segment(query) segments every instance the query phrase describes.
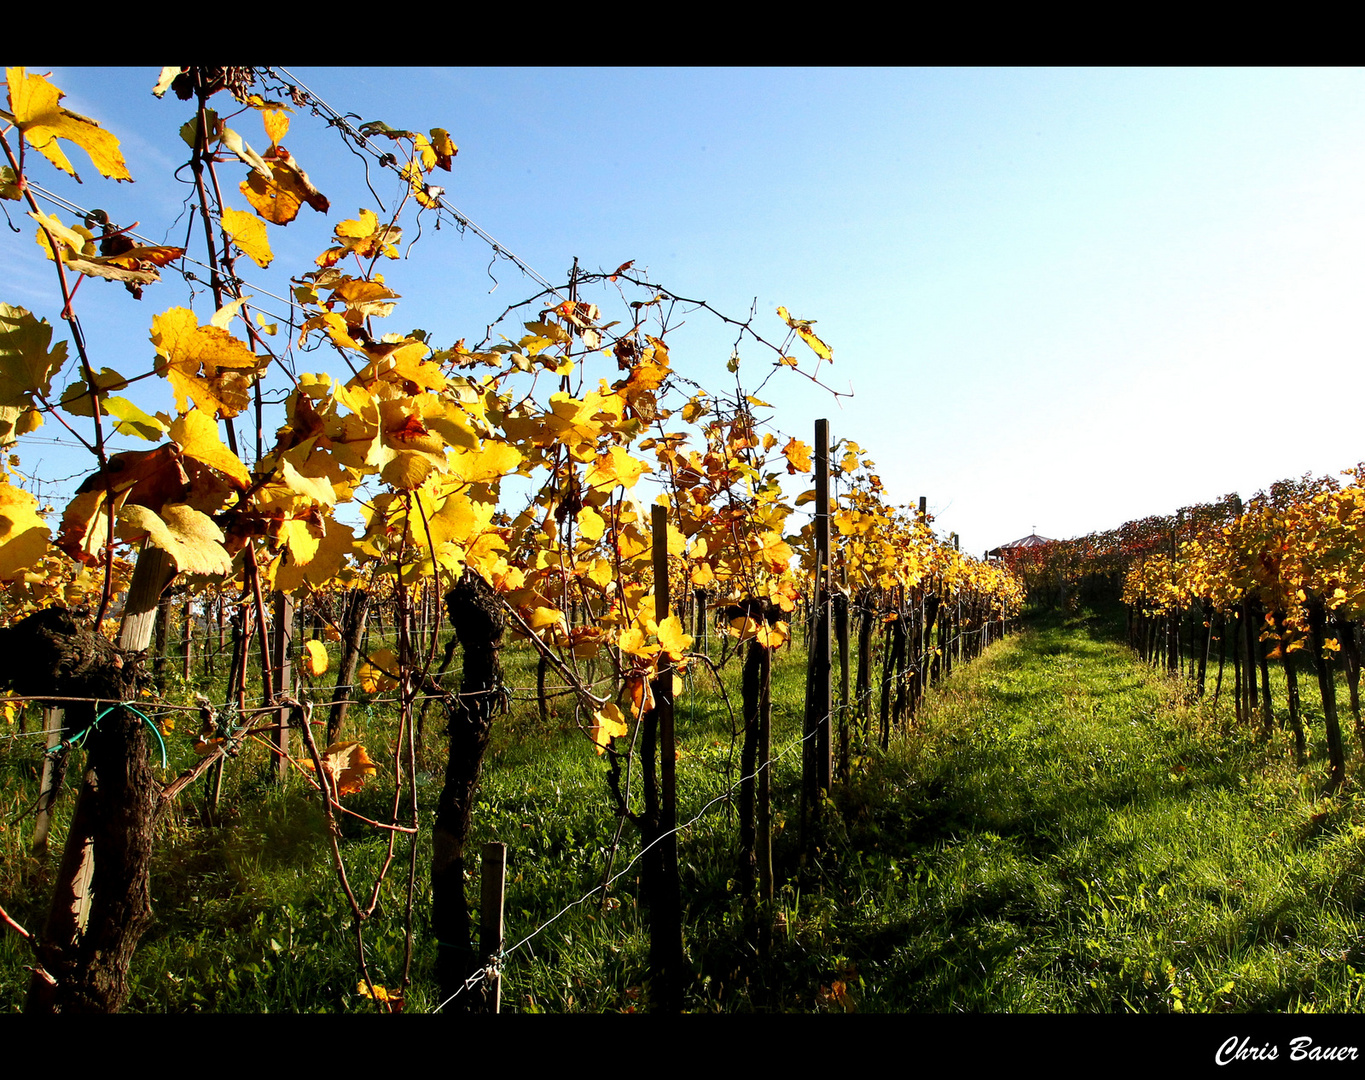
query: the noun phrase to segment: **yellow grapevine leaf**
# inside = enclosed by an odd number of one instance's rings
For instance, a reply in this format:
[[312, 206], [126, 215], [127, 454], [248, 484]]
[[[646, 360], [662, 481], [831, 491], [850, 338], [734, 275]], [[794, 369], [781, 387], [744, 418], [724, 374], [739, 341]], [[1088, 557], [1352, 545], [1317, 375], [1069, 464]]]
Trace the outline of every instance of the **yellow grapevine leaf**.
[[584, 540], [595, 543], [603, 534], [605, 530], [605, 520], [591, 506], [585, 506], [577, 513], [577, 519], [580, 535]]
[[534, 609], [527, 621], [531, 629], [544, 639], [549, 640], [556, 640], [567, 636], [567, 623], [564, 613], [552, 607], [541, 606]]
[[696, 421], [698, 417], [704, 415], [709, 411], [707, 406], [694, 397], [682, 408], [682, 416], [685, 422], [692, 423]]
[[238, 187], [260, 216], [274, 224], [286, 225], [296, 217], [302, 204], [306, 203], [319, 212], [326, 213], [329, 207], [328, 201], [314, 186], [283, 146], [275, 146], [263, 156], [257, 156], [237, 138], [245, 153], [237, 149], [228, 137], [234, 133], [227, 131], [223, 140], [254, 169]]
[[358, 674], [358, 678], [362, 689], [367, 693], [374, 693], [390, 690], [397, 686], [397, 680], [392, 675], [398, 671], [397, 656], [389, 649], [383, 649], [370, 654], [370, 658], [363, 663]]
[[170, 425], [170, 437], [180, 445], [185, 456], [197, 461], [233, 479], [244, 489], [250, 485], [250, 474], [239, 458], [219, 439], [217, 424], [205, 410], [197, 408], [182, 415]]
[[[148, 441], [158, 442], [166, 431], [166, 424], [156, 417], [147, 414], [132, 402], [122, 396], [112, 396], [101, 399], [101, 410], [115, 418], [115, 429], [118, 433], [138, 437]], [[88, 396], [85, 400], [88, 405]]]
[[305, 660], [305, 667], [310, 677], [319, 677], [327, 672], [329, 664], [329, 660], [326, 648], [322, 641], [315, 639], [310, 639], [304, 644]]
[[232, 571], [232, 560], [222, 545], [224, 534], [208, 516], [184, 504], [168, 503], [161, 508], [160, 515], [146, 507], [138, 505], [127, 505], [117, 514], [124, 527], [120, 531], [127, 540], [145, 532], [153, 545], [167, 551], [180, 572], [223, 576]]
[[450, 476], [468, 483], [492, 481], [514, 470], [521, 464], [522, 454], [514, 447], [501, 442], [489, 441], [477, 452], [468, 452], [457, 449], [450, 451], [448, 455]]
[[313, 560], [320, 546], [320, 539], [314, 535], [307, 521], [300, 519], [290, 519], [281, 523], [280, 536], [287, 546], [292, 559], [299, 565], [307, 565]]
[[285, 225], [295, 219], [302, 204], [301, 194], [291, 189], [286, 177], [267, 180], [258, 171], [253, 171], [238, 187], [262, 219], [278, 225]]
[[781, 647], [788, 639], [788, 624], [784, 622], [778, 622], [774, 627], [765, 622], [761, 622], [758, 626], [755, 635], [759, 644], [771, 650]]
[[631, 456], [621, 446], [612, 446], [607, 454], [601, 455], [587, 471], [584, 479], [592, 487], [599, 490], [608, 491], [618, 484], [627, 489], [632, 488], [643, 473], [654, 471], [648, 464]]
[[795, 331], [820, 359], [832, 362], [832, 351], [810, 328], [814, 321], [793, 318], [784, 306], [779, 306], [777, 313], [791, 329]]
[[258, 95], [252, 94], [248, 99], [249, 104], [261, 111], [264, 128], [273, 146], [277, 146], [288, 132], [290, 122], [288, 114], [291, 110], [287, 107], [275, 102], [266, 102]]
[[459, 151], [446, 129], [433, 127], [430, 131], [430, 146], [436, 157], [435, 166], [450, 172], [452, 159]]
[[337, 494], [330, 480], [325, 476], [313, 477], [305, 476], [296, 469], [287, 458], [280, 462], [280, 481], [293, 493], [320, 505], [333, 506], [337, 501]]
[[53, 254], [47, 233], [61, 245], [60, 257], [63, 262], [82, 255], [94, 255], [98, 252], [93, 243], [93, 233], [82, 226], [70, 227], [65, 225], [55, 216], [29, 210], [28, 216], [38, 223], [40, 228], [36, 236], [36, 242], [46, 253], [49, 260], [53, 260]]
[[273, 254], [269, 245], [264, 222], [258, 216], [226, 207], [222, 214], [222, 223], [225, 230], [240, 250], [262, 268], [267, 268], [273, 259]]
[[61, 340], [49, 351], [53, 328], [46, 320], [40, 321], [23, 308], [0, 304], [0, 406], [30, 406], [35, 394], [47, 395], [50, 391], [51, 379], [65, 363], [67, 356], [67, 343]]
[[683, 632], [681, 621], [677, 615], [673, 614], [664, 619], [658, 626], [658, 639], [660, 644], [673, 660], [680, 660], [691, 647], [693, 640], [691, 636]]
[[354, 535], [351, 528], [334, 520], [328, 520], [325, 533], [311, 561], [301, 566], [287, 562], [277, 572], [275, 587], [280, 591], [293, 593], [306, 581], [319, 589], [338, 576], [343, 564], [351, 553], [354, 543]]
[[223, 417], [233, 417], [250, 403], [249, 390], [256, 377], [256, 368], [261, 359], [252, 353], [245, 343], [218, 327], [200, 326], [194, 312], [183, 308], [174, 308], [153, 318], [151, 340], [162, 360], [157, 362], [156, 371], [171, 382], [179, 411], [185, 412], [191, 399], [199, 407]]
[[330, 248], [316, 259], [316, 265], [325, 268], [332, 267], [350, 252], [362, 259], [371, 259], [381, 254], [391, 260], [401, 257], [396, 245], [401, 241], [402, 229], [393, 225], [380, 226], [374, 211], [362, 208], [357, 219], [344, 219], [333, 231], [340, 245]]
[[382, 985], [374, 984], [374, 989], [372, 994], [368, 985], [362, 979], [357, 985], [357, 994], [385, 1003], [402, 1001], [396, 992], [391, 992]]
[[78, 495], [69, 502], [63, 514], [60, 532], [55, 545], [72, 558], [86, 564], [95, 562], [108, 537], [107, 494], [104, 490], [91, 490]]
[[50, 529], [37, 513], [38, 503], [34, 495], [0, 481], [0, 581], [8, 581], [20, 576], [28, 569], [34, 566], [47, 554]]
[[252, 297], [245, 296], [225, 304], [216, 311], [210, 320], [210, 325], [219, 329], [230, 332], [232, 320], [240, 315], [242, 308]]
[[626, 628], [621, 631], [617, 643], [621, 651], [626, 654], [643, 656], [648, 654], [648, 647], [646, 646], [643, 632], [637, 628]]
[[60, 107], [63, 92], [38, 75], [28, 76], [23, 67], [7, 68], [9, 98], [14, 120], [28, 142], [58, 168], [80, 181], [79, 177], [57, 144], [56, 139], [67, 139], [82, 148], [103, 176], [117, 180], [133, 180], [120, 153], [118, 138], [101, 128], [95, 121]]
[[613, 703], [607, 703], [599, 710], [594, 710], [594, 722], [591, 732], [598, 756], [602, 755], [610, 744], [612, 738], [626, 735], [628, 730], [624, 717], [619, 707]]

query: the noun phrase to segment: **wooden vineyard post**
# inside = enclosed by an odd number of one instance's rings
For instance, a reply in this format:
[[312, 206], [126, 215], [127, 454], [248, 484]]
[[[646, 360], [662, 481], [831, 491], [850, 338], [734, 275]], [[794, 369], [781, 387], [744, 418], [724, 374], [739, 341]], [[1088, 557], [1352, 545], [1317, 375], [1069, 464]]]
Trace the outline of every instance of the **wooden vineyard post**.
[[[345, 605], [342, 658], [338, 668], [328, 725], [328, 744], [337, 741], [351, 702], [352, 690], [362, 646], [362, 636], [366, 630], [369, 601], [369, 592], [356, 588], [349, 592]], [[445, 667], [449, 664], [458, 636], [453, 635], [446, 654]]]
[[500, 974], [498, 966], [503, 946], [505, 890], [506, 843], [488, 842], [483, 847], [481, 865], [481, 910], [480, 947], [489, 973], [484, 984], [484, 1012], [500, 1013]]
[[841, 591], [834, 597], [834, 615], [841, 667], [839, 741], [839, 766], [841, 782], [848, 782], [851, 776], [850, 749], [850, 722], [851, 702], [850, 698], [849, 603], [847, 563], [841, 566]]
[[54, 751], [60, 744], [65, 713], [63, 707], [51, 706], [43, 709], [42, 715], [46, 737], [46, 746], [35, 826], [32, 842], [33, 852], [46, 855], [53, 805], [59, 795], [67, 763], [67, 750]]
[[[1326, 627], [1325, 604], [1321, 597], [1310, 592], [1306, 604], [1310, 632], [1311, 652], [1318, 679], [1330, 765], [1328, 791], [1335, 791], [1345, 779], [1345, 760], [1336, 702], [1335, 678], [1330, 654], [1325, 651]], [[1254, 682], [1255, 675], [1254, 668], [1248, 677]]]
[[[1182, 673], [1182, 662], [1180, 652], [1180, 641], [1179, 630], [1181, 619], [1180, 606], [1176, 604], [1168, 617], [1167, 660], [1167, 670], [1170, 675], [1177, 676]], [[1183, 511], [1177, 513], [1176, 525], [1171, 534], [1170, 541], [1170, 555], [1173, 566], [1178, 556], [1178, 534], [1183, 518]]]
[[[280, 699], [291, 691], [291, 666], [289, 652], [293, 628], [294, 598], [284, 593], [275, 593], [274, 604], [271, 650], [274, 662], [273, 697]], [[274, 769], [276, 779], [282, 783], [289, 774], [289, 707], [281, 706], [278, 712], [278, 726], [272, 740], [276, 750]]]
[[832, 766], [830, 720], [832, 709], [832, 662], [829, 575], [829, 459], [828, 420], [818, 419], [815, 426], [815, 464], [816, 510], [813, 524], [815, 536], [815, 579], [813, 587], [814, 616], [812, 642], [809, 658], [805, 720], [803, 731], [802, 846], [808, 849], [811, 841], [810, 826], [819, 814], [821, 793], [830, 789]]
[[[645, 843], [654, 845], [646, 865], [651, 884], [646, 893], [650, 911], [651, 971], [656, 984], [655, 997], [659, 1011], [680, 1012], [682, 1008], [682, 945], [680, 888], [677, 857], [676, 760], [673, 697], [673, 667], [666, 654], [661, 652], [659, 670], [652, 687], [655, 704], [647, 719], [656, 728], [660, 770], [659, 804], [655, 821], [645, 836]], [[670, 605], [668, 563], [667, 508], [657, 505], [651, 507], [652, 543], [656, 622], [661, 623], [668, 617]]]
[[183, 614], [184, 633], [182, 663], [182, 679], [187, 686], [192, 676], [193, 656], [193, 637], [194, 619], [193, 606], [195, 602], [191, 594], [186, 593]]
[[707, 593], [705, 588], [697, 587], [694, 591], [695, 630], [694, 634], [695, 644], [699, 651], [709, 656], [709, 644], [708, 640], [709, 620], [707, 616]]

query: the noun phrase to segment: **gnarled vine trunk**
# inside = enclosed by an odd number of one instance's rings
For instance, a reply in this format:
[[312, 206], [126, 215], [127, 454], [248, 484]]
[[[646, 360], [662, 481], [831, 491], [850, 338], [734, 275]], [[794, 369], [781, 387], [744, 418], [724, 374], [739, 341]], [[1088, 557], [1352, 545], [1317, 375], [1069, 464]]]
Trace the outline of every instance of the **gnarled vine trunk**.
[[[465, 897], [465, 850], [470, 832], [482, 760], [489, 742], [492, 720], [502, 709], [502, 669], [500, 655], [506, 621], [505, 610], [493, 590], [480, 576], [468, 570], [446, 597], [447, 610], [464, 654], [460, 695], [448, 703], [449, 758], [433, 831], [432, 892], [432, 925], [439, 949], [437, 971], [443, 1002], [455, 995], [482, 963], [472, 940], [472, 922]], [[483, 999], [462, 993], [447, 1008], [472, 1012]]]
[[144, 671], [133, 658], [81, 624], [62, 606], [33, 614], [12, 627], [0, 631], [0, 682], [22, 695], [98, 698], [102, 703], [72, 702], [65, 704], [69, 736], [86, 730], [87, 768], [60, 869], [51, 908], [38, 945], [38, 961], [49, 978], [34, 974], [26, 1005], [27, 1012], [114, 1012], [121, 1008], [128, 995], [127, 976], [133, 953], [151, 920], [149, 873], [158, 787], [148, 760], [145, 721], [116, 704], [137, 697]]

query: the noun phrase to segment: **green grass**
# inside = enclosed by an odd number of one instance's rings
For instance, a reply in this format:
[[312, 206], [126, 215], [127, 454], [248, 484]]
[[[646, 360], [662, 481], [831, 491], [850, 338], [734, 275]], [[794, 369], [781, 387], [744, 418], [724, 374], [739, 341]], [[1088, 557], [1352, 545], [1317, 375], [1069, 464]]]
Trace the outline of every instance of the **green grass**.
[[[1357, 804], [1359, 748], [1345, 789], [1327, 800], [1324, 748], [1300, 774], [1285, 736], [1267, 745], [1232, 730], [1227, 709], [1193, 705], [1093, 621], [1041, 622], [957, 670], [886, 756], [863, 752], [853, 783], [834, 792], [817, 852], [803, 867], [795, 836], [800, 763], [796, 745], [804, 681], [798, 654], [782, 654], [774, 672], [777, 901], [769, 956], [753, 948], [753, 920], [736, 888], [737, 825], [728, 801], [715, 803], [679, 839], [691, 1011], [1356, 1011], [1365, 990], [1365, 813]], [[374, 1007], [358, 994], [355, 932], [332, 865], [322, 812], [301, 781], [270, 785], [262, 751], [248, 748], [228, 769], [219, 827], [204, 825], [202, 786], [188, 794], [159, 837], [153, 885], [156, 919], [135, 960], [130, 1011], [363, 1011]], [[576, 725], [570, 698], [556, 698], [550, 725], [542, 725], [527, 692], [515, 692], [512, 713], [498, 723], [486, 762], [473, 844], [496, 839], [509, 845], [506, 933], [509, 945], [534, 937], [507, 957], [502, 997], [506, 1012], [608, 1012], [649, 1007], [647, 915], [638, 898], [638, 834], [627, 823], [614, 856], [612, 888], [579, 903], [601, 884], [618, 824], [607, 792], [606, 767]], [[16, 820], [37, 792], [38, 739], [0, 742], [0, 904], [28, 928], [39, 927], [56, 863], [28, 853], [31, 818]], [[678, 704], [680, 821], [732, 788], [739, 767], [733, 717], [700, 664]], [[424, 886], [430, 826], [444, 766], [439, 710], [431, 710], [419, 795], [422, 817], [411, 1012], [436, 1005]], [[393, 987], [402, 975], [408, 850], [404, 839], [364, 936], [374, 980]], [[392, 710], [382, 705], [353, 707], [346, 737], [361, 738], [381, 765], [380, 777], [347, 804], [382, 819], [392, 804]], [[384, 838], [361, 823], [344, 823], [341, 847], [356, 893], [367, 898], [388, 850]], [[17, 935], [0, 936], [0, 1008], [21, 1009], [30, 957]], [[534, 661], [525, 649], [507, 650], [508, 685], [534, 687]], [[173, 772], [192, 761], [183, 724], [170, 738]], [[737, 663], [722, 672], [731, 705], [739, 710]], [[58, 817], [54, 853], [67, 826]]]
[[863, 863], [870, 849], [896, 865], [898, 877], [871, 891], [838, 933], [863, 976], [863, 1009], [950, 1011], [1339, 1011], [1358, 1007], [1361, 990], [1361, 890], [1365, 826], [1351, 796], [1320, 800], [1327, 774], [1317, 765], [1302, 777], [1286, 764], [1288, 748], [1224, 732], [1221, 720], [1181, 702], [1171, 686], [1134, 663], [1122, 645], [1054, 624], [1013, 639], [952, 679], [930, 708], [923, 733], [906, 742], [883, 764], [881, 784], [869, 780], [865, 824], [849, 836]]

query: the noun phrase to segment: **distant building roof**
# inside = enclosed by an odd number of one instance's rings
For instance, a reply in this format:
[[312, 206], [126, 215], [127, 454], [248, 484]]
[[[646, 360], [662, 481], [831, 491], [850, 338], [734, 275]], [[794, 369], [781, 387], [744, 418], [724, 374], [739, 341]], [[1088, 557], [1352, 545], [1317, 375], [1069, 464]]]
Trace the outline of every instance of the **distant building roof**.
[[1034, 532], [1016, 541], [1009, 542], [989, 551], [988, 556], [1000, 556], [1007, 550], [1040, 546], [1054, 542], [1051, 538], [1042, 537]]

